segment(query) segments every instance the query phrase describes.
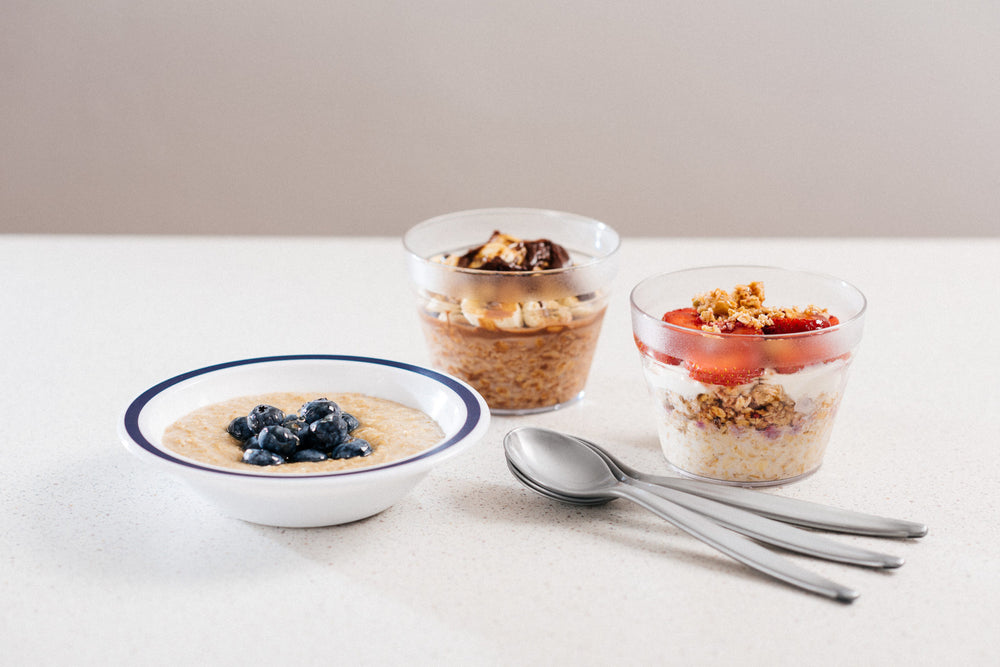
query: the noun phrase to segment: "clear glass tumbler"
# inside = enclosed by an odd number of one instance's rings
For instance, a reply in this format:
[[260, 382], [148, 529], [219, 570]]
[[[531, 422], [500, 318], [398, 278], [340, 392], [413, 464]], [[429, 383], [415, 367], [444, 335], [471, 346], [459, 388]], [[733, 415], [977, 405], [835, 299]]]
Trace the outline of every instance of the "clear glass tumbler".
[[[855, 350], [862, 336], [866, 299], [857, 288], [837, 278], [806, 272], [755, 266], [722, 266], [691, 269], [652, 276], [635, 285], [630, 298], [634, 340], [640, 353], [644, 375], [653, 405], [662, 450], [668, 462], [683, 475], [743, 486], [767, 486], [792, 482], [814, 473], [822, 463]], [[719, 288], [728, 290], [755, 281], [763, 284], [766, 307], [827, 309], [832, 326], [794, 333], [716, 333], [664, 319], [665, 313], [692, 306], [692, 298]]]
[[[498, 208], [463, 211], [436, 217], [413, 226], [403, 237], [410, 277], [417, 293], [419, 317], [433, 365], [474, 385], [495, 414], [526, 414], [558, 409], [582, 397], [607, 304], [609, 289], [617, 270], [618, 233], [602, 222], [570, 213], [538, 209]], [[460, 253], [484, 244], [496, 230], [523, 240], [547, 239], [566, 248], [572, 262], [563, 268], [531, 271], [501, 271], [461, 268], [436, 261], [444, 254]]]

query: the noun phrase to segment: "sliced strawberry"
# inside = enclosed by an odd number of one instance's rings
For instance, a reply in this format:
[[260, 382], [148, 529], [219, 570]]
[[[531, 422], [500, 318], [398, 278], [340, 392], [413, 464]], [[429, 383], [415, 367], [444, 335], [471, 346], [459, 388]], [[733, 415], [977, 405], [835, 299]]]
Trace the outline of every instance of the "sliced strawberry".
[[652, 349], [644, 343], [636, 336], [634, 336], [634, 340], [637, 347], [641, 354], [651, 357], [662, 363], [670, 365], [678, 365], [682, 362], [680, 359]]
[[706, 384], [733, 386], [749, 383], [763, 374], [763, 368], [718, 367], [712, 366], [706, 367], [695, 364], [687, 364], [691, 378]]
[[[682, 308], [665, 313], [662, 318], [662, 321], [685, 328], [696, 330], [700, 330], [703, 323], [694, 308]], [[682, 360], [676, 357], [667, 354], [663, 352], [652, 349], [637, 338], [635, 338], [636, 345], [642, 354], [649, 356], [663, 363], [670, 365], [679, 365]]]
[[[788, 374], [798, 372], [806, 366], [823, 360], [828, 353], [825, 337], [800, 337], [772, 341], [770, 351], [771, 361], [777, 373]], [[772, 335], [796, 334], [828, 328], [838, 323], [837, 318], [819, 315], [811, 317], [790, 317], [774, 319], [773, 324], [764, 328], [765, 334]]]
[[759, 360], [760, 354], [759, 344], [760, 332], [751, 326], [737, 324], [727, 333], [731, 335], [706, 337], [695, 349], [685, 365], [693, 379], [708, 384], [732, 386], [748, 383], [761, 376], [764, 370]]
[[830, 327], [831, 323], [830, 319], [824, 316], [816, 316], [814, 317], [803, 317], [801, 318], [789, 317], [774, 319], [773, 324], [764, 327], [763, 333], [767, 335], [781, 335], [799, 333]]
[[665, 313], [661, 318], [663, 322], [672, 324], [686, 328], [700, 330], [704, 323], [700, 318], [697, 311], [693, 308], [682, 308]]
[[747, 325], [737, 321], [726, 321], [718, 324], [722, 333], [737, 335], [762, 335], [762, 331], [750, 325]]
[[[760, 376], [764, 371], [755, 360], [756, 356], [753, 346], [747, 341], [735, 341], [717, 336], [709, 336], [704, 341], [692, 342], [690, 357], [685, 363], [691, 377], [696, 380], [708, 384], [731, 386], [747, 383]], [[673, 325], [698, 331], [702, 330], [703, 322], [694, 308], [682, 308], [664, 313], [662, 320]], [[736, 322], [725, 322], [720, 324], [721, 333], [743, 336], [756, 336], [762, 333], [753, 327]], [[678, 359], [672, 363], [679, 363]]]
[[784, 363], [775, 366], [774, 371], [780, 374], [793, 374], [805, 369], [805, 364]]

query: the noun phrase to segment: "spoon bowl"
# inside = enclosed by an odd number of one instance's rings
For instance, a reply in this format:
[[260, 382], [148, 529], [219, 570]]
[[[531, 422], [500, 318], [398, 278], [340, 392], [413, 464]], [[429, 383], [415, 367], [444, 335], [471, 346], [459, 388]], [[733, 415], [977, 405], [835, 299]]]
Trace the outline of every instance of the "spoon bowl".
[[605, 504], [615, 499], [614, 496], [594, 497], [588, 497], [570, 496], [558, 493], [537, 484], [529, 477], [523, 473], [507, 458], [507, 464], [508, 468], [514, 477], [523, 485], [527, 488], [545, 497], [569, 504], [584, 506], [597, 506]]
[[584, 499], [598, 497], [611, 499], [607, 493], [599, 493], [600, 489], [612, 487], [619, 482], [603, 458], [592, 449], [560, 433], [543, 429], [521, 429], [512, 430], [505, 439], [504, 445], [508, 461], [521, 473], [520, 478], [530, 480], [536, 486], [558, 495]]

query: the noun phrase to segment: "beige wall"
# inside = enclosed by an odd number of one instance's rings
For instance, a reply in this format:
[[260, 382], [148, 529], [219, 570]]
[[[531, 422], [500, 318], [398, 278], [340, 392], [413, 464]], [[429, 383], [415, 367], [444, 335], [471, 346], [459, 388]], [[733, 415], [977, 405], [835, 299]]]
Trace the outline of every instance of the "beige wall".
[[396, 234], [425, 217], [465, 208], [508, 205], [559, 208], [604, 219], [629, 235], [1000, 235], [1000, 2], [905, 0], [818, 2], [799, 0], [645, 2], [580, 0], [430, 1], [0, 0], [0, 232], [327, 233]]

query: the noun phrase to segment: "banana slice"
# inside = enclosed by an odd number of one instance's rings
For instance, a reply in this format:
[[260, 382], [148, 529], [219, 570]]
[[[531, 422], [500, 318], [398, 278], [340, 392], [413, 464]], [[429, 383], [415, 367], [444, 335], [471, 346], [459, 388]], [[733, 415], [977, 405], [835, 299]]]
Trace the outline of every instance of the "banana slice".
[[430, 313], [447, 314], [456, 313], [460, 311], [460, 307], [459, 303], [447, 299], [447, 297], [440, 297], [433, 295], [427, 299], [425, 307], [426, 311]]
[[569, 324], [573, 319], [572, 310], [558, 301], [551, 300], [524, 303], [522, 308], [524, 324], [529, 327], [539, 327]]
[[582, 319], [592, 314], [595, 310], [595, 301], [582, 301], [575, 296], [562, 299], [558, 302], [563, 306], [569, 309], [574, 319]]
[[510, 303], [486, 302], [469, 299], [463, 299], [460, 305], [462, 313], [472, 326], [491, 330], [500, 329], [509, 330], [522, 328], [523, 324], [521, 305], [515, 302]]
[[470, 324], [466, 317], [459, 311], [455, 311], [448, 313], [442, 312], [437, 315], [438, 320], [446, 324], [466, 326]]
[[462, 255], [459, 254], [450, 254], [441, 253], [430, 258], [430, 261], [456, 267]]

